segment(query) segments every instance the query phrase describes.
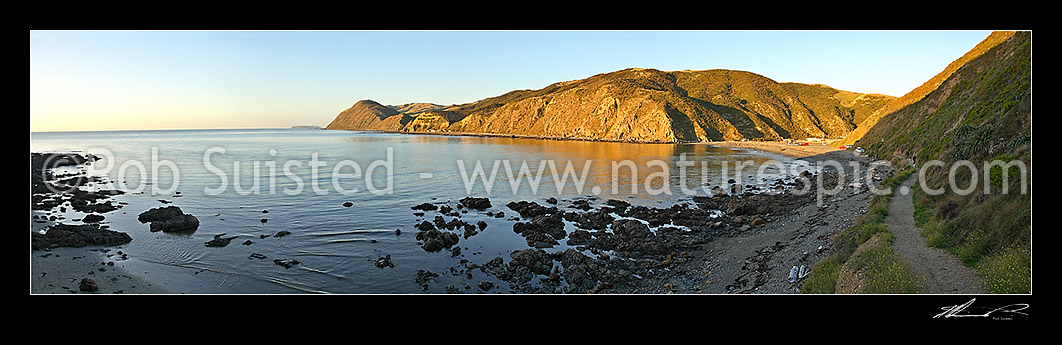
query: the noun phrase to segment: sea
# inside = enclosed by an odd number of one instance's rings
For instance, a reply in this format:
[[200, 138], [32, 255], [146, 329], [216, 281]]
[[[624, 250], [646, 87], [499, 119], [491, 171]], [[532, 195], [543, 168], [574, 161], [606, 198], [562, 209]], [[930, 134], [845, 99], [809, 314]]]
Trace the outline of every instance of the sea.
[[[750, 183], [789, 178], [808, 168], [807, 162], [751, 150], [714, 146], [709, 143], [648, 144], [306, 129], [212, 129], [30, 133], [30, 152], [75, 152], [92, 154], [101, 158], [80, 170], [108, 181], [88, 188], [121, 190], [127, 193], [112, 198], [123, 207], [104, 214], [109, 229], [130, 234], [132, 242], [107, 251], [128, 271], [175, 292], [199, 294], [400, 294], [445, 293], [454, 289], [468, 293], [509, 293], [508, 284], [477, 270], [461, 269], [499, 257], [508, 262], [511, 251], [530, 248], [523, 238], [511, 230], [519, 215], [504, 205], [512, 201], [530, 201], [571, 211], [572, 201], [584, 200], [596, 208], [611, 198], [656, 208], [691, 202], [694, 196], [711, 196], [711, 186], [725, 186], [733, 179]], [[426, 203], [456, 207], [463, 197], [489, 198], [492, 206], [484, 211], [464, 208], [460, 218], [473, 225], [482, 220], [488, 226], [474, 236], [459, 239], [460, 252], [424, 250], [415, 237], [417, 223], [432, 220], [439, 212], [412, 210], [413, 206]], [[176, 205], [201, 221], [193, 233], [152, 232], [136, 216], [149, 209]], [[32, 222], [32, 215], [57, 215], [62, 223], [77, 224], [85, 215], [67, 208], [31, 212], [31, 231], [42, 231]], [[217, 236], [237, 237], [224, 247], [209, 247], [204, 244]], [[420, 270], [439, 274], [427, 283], [415, 281]], [[485, 291], [476, 287], [478, 282], [491, 281], [497, 288]], [[300, 263], [286, 268], [272, 260], [296, 260]], [[562, 239], [549, 253], [569, 248]], [[570, 223], [565, 223], [567, 232], [577, 229]], [[382, 257], [391, 264], [377, 265]], [[286, 236], [273, 236], [282, 231], [291, 232]], [[113, 254], [120, 250], [128, 259]]]

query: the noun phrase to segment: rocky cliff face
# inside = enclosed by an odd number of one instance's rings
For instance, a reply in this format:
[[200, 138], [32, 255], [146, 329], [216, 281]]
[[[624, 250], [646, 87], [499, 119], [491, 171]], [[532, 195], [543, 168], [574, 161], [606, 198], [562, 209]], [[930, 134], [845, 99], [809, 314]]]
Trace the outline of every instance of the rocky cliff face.
[[393, 109], [382, 105], [371, 100], [361, 100], [339, 114], [325, 129], [370, 130], [380, 130], [395, 131], [400, 129], [412, 119], [408, 116]]
[[627, 69], [578, 80], [556, 83], [539, 90], [521, 90], [467, 104], [448, 106], [418, 104], [387, 107], [371, 101], [361, 101], [338, 115], [326, 129], [385, 130], [409, 132], [439, 132], [511, 135], [565, 139], [646, 142], [706, 141], [752, 139], [775, 139], [817, 137], [841, 137], [851, 131], [857, 123], [892, 99], [888, 96], [860, 94], [833, 89], [827, 86], [777, 82], [750, 72], [722, 70], [666, 72], [652, 69]]

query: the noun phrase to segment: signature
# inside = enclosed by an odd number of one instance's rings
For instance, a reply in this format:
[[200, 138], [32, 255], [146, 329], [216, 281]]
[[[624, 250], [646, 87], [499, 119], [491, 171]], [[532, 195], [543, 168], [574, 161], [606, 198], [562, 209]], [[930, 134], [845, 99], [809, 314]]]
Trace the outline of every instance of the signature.
[[[1013, 304], [993, 309], [981, 307], [970, 307], [976, 300], [976, 298], [963, 304], [944, 307], [941, 308], [942, 312], [933, 317], [935, 318], [970, 317], [987, 318], [994, 314], [1003, 313], [1012, 315], [1014, 314], [1027, 316], [1028, 314], [1021, 311], [1028, 308], [1029, 304]], [[997, 317], [992, 319], [1011, 319], [1008, 317]]]

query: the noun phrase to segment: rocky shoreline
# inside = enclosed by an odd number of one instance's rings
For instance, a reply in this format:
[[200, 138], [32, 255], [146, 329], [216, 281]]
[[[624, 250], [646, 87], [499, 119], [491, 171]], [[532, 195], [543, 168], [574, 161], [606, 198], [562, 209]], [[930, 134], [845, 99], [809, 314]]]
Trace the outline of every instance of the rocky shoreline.
[[[130, 257], [120, 249], [132, 240], [128, 234], [110, 229], [106, 214], [122, 208], [122, 203], [111, 200], [112, 196], [125, 194], [121, 190], [101, 189], [107, 183], [100, 177], [86, 175], [82, 168], [98, 159], [94, 156], [74, 153], [31, 153], [31, 179], [30, 294], [80, 293], [126, 293], [149, 294], [170, 293], [169, 291], [125, 270], [122, 265]], [[67, 209], [84, 214], [81, 218], [66, 220]]]
[[[110, 230], [108, 225], [102, 223], [105, 218], [104, 214], [118, 209], [123, 206], [108, 199], [112, 196], [125, 194], [118, 190], [96, 189], [94, 185], [106, 182], [98, 177], [85, 175], [84, 171], [76, 171], [57, 174], [54, 169], [68, 167], [79, 167], [90, 164], [99, 158], [94, 156], [71, 153], [31, 153], [31, 210], [44, 212], [31, 217], [31, 221], [38, 223], [58, 222], [41, 231], [31, 232], [31, 250], [41, 250], [59, 247], [115, 246], [127, 243], [132, 240], [127, 234]], [[75, 211], [87, 214], [83, 218], [74, 220], [83, 224], [68, 224], [61, 222], [66, 219], [61, 215], [67, 211], [67, 207]]]
[[[473, 272], [507, 283], [510, 293], [606, 293], [629, 294], [684, 293], [797, 293], [810, 267], [827, 254], [835, 235], [850, 225], [865, 209], [872, 192], [855, 171], [824, 170], [818, 173], [805, 172], [793, 180], [762, 187], [730, 188], [712, 197], [694, 197], [692, 201], [661, 208], [641, 206], [614, 199], [601, 200], [595, 197], [515, 201], [499, 207], [470, 210], [466, 206], [469, 197], [457, 203], [423, 203], [410, 208], [422, 221], [414, 226], [419, 230], [416, 238], [427, 252], [449, 250], [454, 257], [461, 256], [460, 241], [476, 234], [477, 227], [461, 219], [461, 213], [479, 212], [488, 217], [517, 213], [506, 220], [512, 222], [512, 231], [524, 237], [528, 248], [512, 250], [507, 258], [499, 256], [479, 265], [466, 260], [449, 271], [472, 278]], [[814, 160], [845, 159], [845, 166], [864, 171], [872, 167], [868, 160], [841, 152], [843, 154], [817, 155], [800, 154], [798, 158]], [[500, 292], [491, 280], [469, 281], [464, 289], [451, 285], [445, 286], [448, 293], [482, 292]], [[427, 290], [441, 272], [420, 270], [414, 280]], [[872, 175], [876, 181], [890, 173], [888, 167], [875, 167]], [[828, 195], [799, 192], [813, 187], [833, 191]], [[566, 231], [566, 224], [572, 224], [576, 230]]]

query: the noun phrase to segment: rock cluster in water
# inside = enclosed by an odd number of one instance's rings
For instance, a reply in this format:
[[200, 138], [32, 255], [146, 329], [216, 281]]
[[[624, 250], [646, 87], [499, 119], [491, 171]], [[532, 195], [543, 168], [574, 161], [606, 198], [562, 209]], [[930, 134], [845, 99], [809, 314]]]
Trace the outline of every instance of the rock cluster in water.
[[142, 223], [150, 223], [150, 231], [154, 232], [158, 231], [169, 232], [192, 232], [198, 229], [200, 223], [197, 217], [190, 214], [185, 214], [178, 206], [166, 206], [168, 207], [153, 208], [138, 215], [138, 220]]
[[[615, 288], [629, 287], [642, 277], [651, 275], [689, 257], [688, 253], [703, 246], [716, 237], [735, 235], [763, 225], [815, 200], [815, 193], [791, 193], [786, 190], [806, 188], [814, 183], [822, 183], [825, 188], [833, 188], [831, 181], [836, 181], [836, 173], [826, 172], [819, 174], [806, 173], [791, 181], [776, 182], [777, 186], [767, 186], [781, 193], [757, 193], [755, 187], [723, 192], [711, 197], [695, 197], [689, 202], [663, 207], [648, 207], [614, 199], [600, 201], [595, 197], [577, 198], [569, 200], [546, 199], [544, 204], [531, 200], [509, 202], [504, 207], [519, 215], [512, 218], [512, 231], [525, 239], [528, 248], [510, 251], [507, 258], [499, 256], [479, 265], [462, 259], [459, 268], [450, 268], [455, 275], [464, 274], [471, 280], [475, 271], [508, 283], [512, 292], [529, 293], [603, 293]], [[413, 226], [419, 230], [417, 238], [426, 251], [440, 251], [457, 245], [461, 238], [454, 231], [477, 227], [461, 219], [458, 209], [487, 204], [478, 198], [476, 203], [461, 202], [453, 207], [445, 203], [424, 203], [411, 208], [416, 211], [441, 213], [430, 221], [425, 220]], [[414, 280], [425, 289], [438, 274], [422, 270]], [[502, 212], [488, 207], [476, 210], [490, 218]], [[459, 288], [448, 286], [447, 292], [463, 292]], [[560, 245], [567, 246], [562, 250], [551, 250]], [[444, 215], [454, 216], [448, 220]]]
[[97, 186], [106, 183], [101, 177], [88, 176], [81, 170], [65, 173], [57, 173], [56, 168], [76, 168], [93, 163], [99, 157], [72, 153], [31, 153], [31, 211], [45, 211], [30, 218], [35, 222], [42, 223], [65, 220], [63, 215], [51, 214], [56, 211], [63, 213], [67, 211], [67, 205], [75, 211], [87, 214], [79, 220], [84, 224], [68, 224], [60, 223], [49, 226], [40, 232], [33, 232], [31, 236], [31, 248], [34, 250], [58, 247], [80, 247], [93, 245], [112, 246], [124, 244], [132, 240], [128, 234], [111, 230], [108, 225], [100, 223], [106, 218], [101, 214], [120, 209], [122, 205], [112, 201], [110, 197], [125, 194], [121, 191], [102, 189]]

